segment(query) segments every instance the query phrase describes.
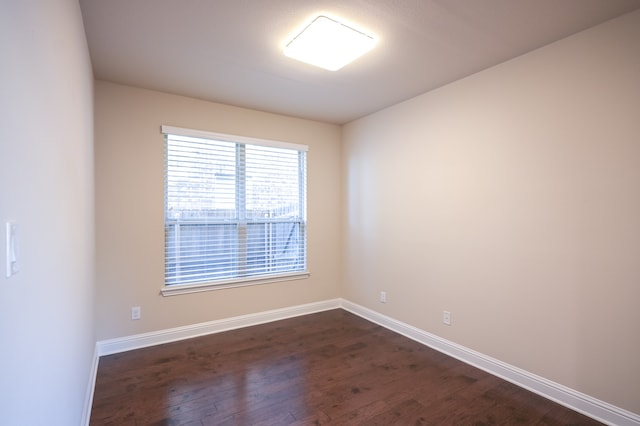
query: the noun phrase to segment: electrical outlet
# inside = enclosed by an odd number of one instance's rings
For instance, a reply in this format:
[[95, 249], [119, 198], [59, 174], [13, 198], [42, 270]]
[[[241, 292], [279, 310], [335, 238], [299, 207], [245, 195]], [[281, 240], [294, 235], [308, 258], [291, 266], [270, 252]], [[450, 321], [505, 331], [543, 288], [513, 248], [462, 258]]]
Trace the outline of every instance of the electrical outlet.
[[447, 325], [451, 325], [451, 313], [448, 311], [443, 311], [442, 320], [443, 323]]
[[140, 320], [141, 318], [141, 308], [140, 306], [136, 306], [131, 308], [131, 319], [134, 320]]
[[386, 293], [385, 291], [381, 291], [380, 294], [380, 302], [382, 303], [386, 303], [387, 301]]

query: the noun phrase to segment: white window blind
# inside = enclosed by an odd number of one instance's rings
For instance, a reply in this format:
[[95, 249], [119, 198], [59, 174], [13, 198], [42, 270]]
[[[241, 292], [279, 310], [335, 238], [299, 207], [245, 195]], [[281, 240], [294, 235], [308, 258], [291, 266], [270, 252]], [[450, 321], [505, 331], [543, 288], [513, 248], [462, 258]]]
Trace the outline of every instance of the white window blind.
[[226, 284], [260, 278], [277, 277], [306, 271], [306, 146], [247, 138], [162, 126], [166, 144], [165, 184], [165, 286], [206, 283]]

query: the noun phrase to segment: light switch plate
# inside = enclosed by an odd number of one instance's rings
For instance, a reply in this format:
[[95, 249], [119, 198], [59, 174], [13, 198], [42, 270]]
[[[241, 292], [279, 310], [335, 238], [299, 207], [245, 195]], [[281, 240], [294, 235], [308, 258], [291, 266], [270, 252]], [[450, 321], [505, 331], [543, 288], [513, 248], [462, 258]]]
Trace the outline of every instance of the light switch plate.
[[5, 229], [6, 255], [5, 276], [8, 278], [15, 274], [19, 271], [17, 241], [18, 235], [18, 225], [14, 222], [6, 222]]

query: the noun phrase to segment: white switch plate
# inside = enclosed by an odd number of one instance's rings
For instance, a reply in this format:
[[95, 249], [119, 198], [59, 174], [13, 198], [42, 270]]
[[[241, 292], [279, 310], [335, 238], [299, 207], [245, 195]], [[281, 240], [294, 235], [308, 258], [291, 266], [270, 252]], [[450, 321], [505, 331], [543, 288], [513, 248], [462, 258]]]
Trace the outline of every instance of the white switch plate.
[[6, 255], [5, 276], [8, 278], [17, 273], [19, 270], [17, 241], [18, 237], [18, 225], [14, 222], [6, 222], [5, 229]]

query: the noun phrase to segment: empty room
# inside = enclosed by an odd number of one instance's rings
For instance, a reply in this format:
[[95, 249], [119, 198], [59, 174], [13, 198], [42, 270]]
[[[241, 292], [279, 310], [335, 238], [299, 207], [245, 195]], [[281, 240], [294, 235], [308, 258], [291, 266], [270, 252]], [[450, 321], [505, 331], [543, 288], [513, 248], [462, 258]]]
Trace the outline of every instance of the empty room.
[[3, 0], [0, 4], [0, 128], [3, 132], [0, 174], [3, 275], [0, 284], [0, 425], [190, 425], [425, 424], [640, 425], [640, 0], [345, 0], [341, 1], [257, 0]]

